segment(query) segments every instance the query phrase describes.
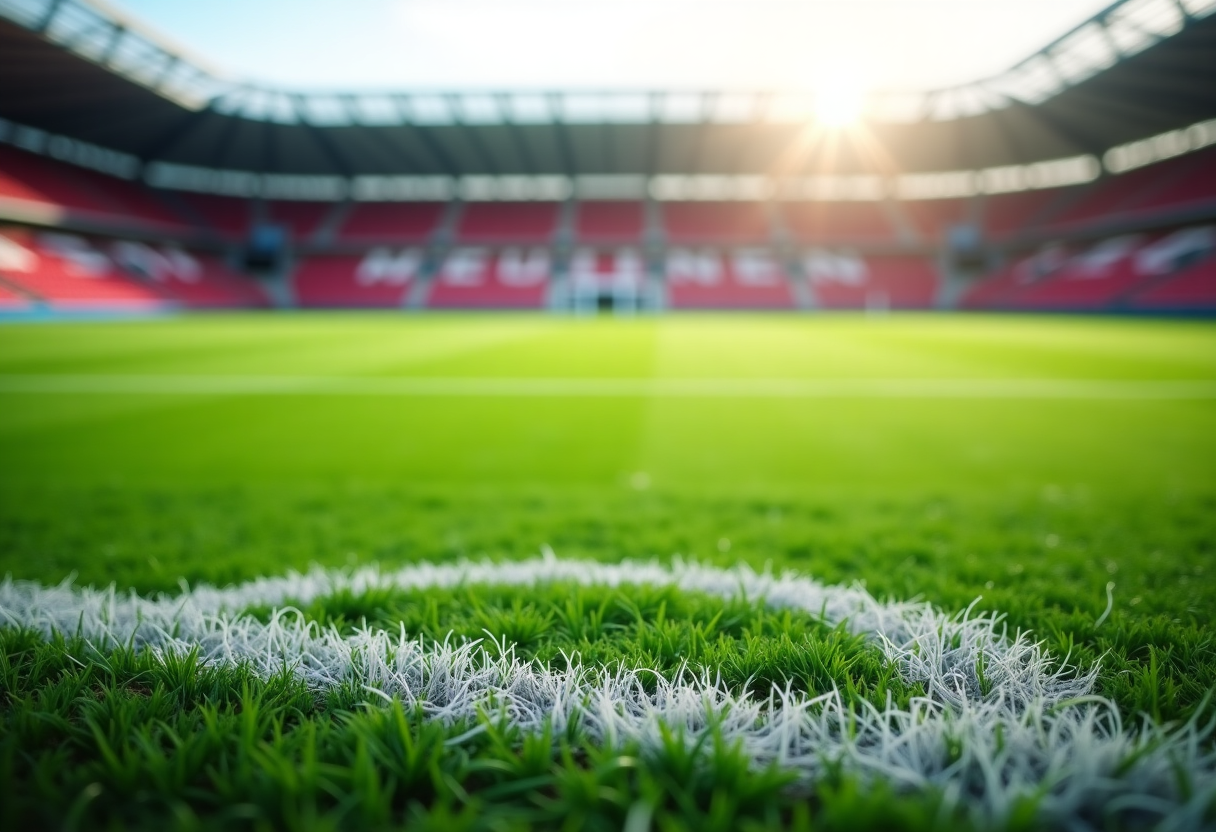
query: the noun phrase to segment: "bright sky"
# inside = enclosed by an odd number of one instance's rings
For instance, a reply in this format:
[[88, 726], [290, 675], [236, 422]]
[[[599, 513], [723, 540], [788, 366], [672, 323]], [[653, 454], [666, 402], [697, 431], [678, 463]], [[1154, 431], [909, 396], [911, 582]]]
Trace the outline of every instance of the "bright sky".
[[797, 88], [815, 86], [824, 73], [846, 73], [867, 89], [923, 89], [966, 82], [1001, 71], [1108, 5], [1110, 0], [341, 0], [114, 0], [122, 9], [233, 76], [294, 89], [478, 89]]

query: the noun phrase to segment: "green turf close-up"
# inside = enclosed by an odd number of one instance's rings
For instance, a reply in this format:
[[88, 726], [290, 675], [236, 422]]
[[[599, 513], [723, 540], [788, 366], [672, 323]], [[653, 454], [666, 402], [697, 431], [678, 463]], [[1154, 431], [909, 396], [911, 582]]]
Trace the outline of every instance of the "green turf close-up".
[[[530, 557], [548, 545], [563, 559], [689, 561], [795, 570], [829, 584], [861, 582], [878, 598], [922, 599], [953, 613], [976, 600], [1078, 667], [1101, 666], [1096, 692], [1115, 701], [1126, 719], [1183, 720], [1205, 711], [1216, 682], [1216, 397], [1198, 395], [1039, 395], [1032, 392], [922, 394], [895, 381], [993, 382], [1134, 383], [1216, 383], [1216, 325], [1208, 321], [1055, 317], [707, 315], [575, 319], [531, 315], [251, 314], [0, 327], [0, 572], [19, 580], [177, 593], [182, 582], [224, 585], [311, 568]], [[835, 778], [794, 791], [781, 771], [750, 771], [737, 748], [717, 746], [707, 767], [675, 740], [657, 756], [572, 738], [516, 736], [488, 715], [475, 741], [444, 744], [469, 727], [436, 725], [399, 705], [314, 696], [288, 674], [272, 680], [41, 637], [0, 624], [0, 825], [9, 828], [622, 828], [967, 828], [966, 816], [939, 796]], [[433, 638], [489, 633], [517, 645], [523, 657], [550, 664], [570, 654], [673, 672], [683, 662], [720, 671], [735, 689], [783, 682], [811, 691], [833, 684], [868, 702], [911, 693], [868, 646], [818, 620], [691, 596], [560, 587], [529, 593], [494, 587], [387, 594], [303, 607], [306, 615], [343, 628], [364, 620]], [[889, 393], [766, 394], [763, 383], [871, 381]], [[568, 381], [707, 382], [676, 396], [661, 387], [562, 387]], [[1034, 828], [1033, 806], [1011, 814], [1010, 827]], [[399, 380], [443, 382], [438, 388], [392, 387]], [[507, 382], [459, 390], [456, 380]], [[370, 380], [346, 391], [335, 381]]]

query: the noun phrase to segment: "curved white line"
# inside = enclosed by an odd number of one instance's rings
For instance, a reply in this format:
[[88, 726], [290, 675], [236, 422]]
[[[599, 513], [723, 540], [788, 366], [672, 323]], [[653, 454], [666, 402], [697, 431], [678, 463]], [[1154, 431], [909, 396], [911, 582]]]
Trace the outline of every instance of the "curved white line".
[[[527, 731], [552, 723], [559, 733], [573, 721], [596, 741], [638, 741], [646, 750], [660, 747], [663, 727], [680, 727], [691, 745], [713, 725], [727, 742], [738, 742], [757, 767], [776, 763], [810, 782], [834, 762], [864, 777], [882, 778], [900, 788], [936, 788], [984, 824], [1001, 822], [1022, 798], [1036, 798], [1043, 821], [1081, 827], [1112, 812], [1127, 819], [1160, 821], [1164, 828], [1198, 828], [1216, 791], [1216, 757], [1208, 732], [1193, 723], [1170, 731], [1147, 723], [1129, 730], [1113, 704], [1091, 694], [1097, 670], [1081, 673], [1054, 662], [1023, 633], [1009, 639], [998, 616], [965, 612], [950, 617], [921, 602], [879, 602], [858, 586], [827, 586], [804, 577], [678, 564], [669, 569], [653, 564], [565, 561], [550, 556], [521, 562], [414, 565], [397, 571], [313, 572], [257, 580], [232, 588], [197, 587], [170, 598], [5, 580], [0, 586], [0, 620], [50, 633], [78, 633], [102, 648], [131, 643], [163, 653], [197, 649], [208, 663], [247, 663], [264, 676], [288, 666], [316, 691], [350, 683], [424, 709], [433, 719], [475, 719], [479, 708], [503, 709], [508, 718]], [[255, 605], [305, 604], [339, 591], [357, 594], [379, 588], [423, 589], [476, 583], [525, 587], [551, 582], [615, 586], [665, 586], [810, 612], [865, 636], [895, 663], [905, 681], [923, 683], [928, 695], [914, 699], [906, 710], [893, 705], [850, 711], [834, 690], [811, 696], [777, 688], [764, 700], [732, 692], [707, 670], [682, 672], [668, 681], [639, 669], [586, 667], [575, 658], [565, 670], [519, 660], [508, 643], [488, 652], [482, 642], [434, 643], [370, 627], [348, 635], [307, 622], [296, 609], [281, 608], [264, 623], [241, 612]], [[983, 658], [985, 685], [976, 670]]]

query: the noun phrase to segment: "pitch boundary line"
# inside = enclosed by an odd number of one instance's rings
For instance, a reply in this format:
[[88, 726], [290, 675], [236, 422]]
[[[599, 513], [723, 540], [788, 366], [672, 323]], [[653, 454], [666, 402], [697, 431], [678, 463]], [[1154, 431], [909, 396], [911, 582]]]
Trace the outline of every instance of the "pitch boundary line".
[[0, 376], [0, 395], [56, 394], [278, 396], [460, 397], [507, 398], [763, 398], [786, 399], [1061, 399], [1086, 400], [1216, 400], [1216, 380], [1116, 380], [1031, 378], [1009, 379], [735, 379], [731, 378], [673, 379], [615, 378], [372, 377], [233, 375], [175, 375], [99, 374], [93, 375], [17, 374]]

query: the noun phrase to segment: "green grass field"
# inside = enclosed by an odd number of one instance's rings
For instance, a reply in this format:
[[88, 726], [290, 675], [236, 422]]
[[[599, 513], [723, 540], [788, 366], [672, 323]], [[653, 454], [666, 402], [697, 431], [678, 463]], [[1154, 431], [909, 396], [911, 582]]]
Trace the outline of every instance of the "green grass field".
[[[333, 314], [222, 316], [0, 327], [0, 570], [16, 580], [179, 593], [182, 582], [224, 585], [310, 568], [528, 558], [549, 545], [561, 559], [673, 561], [792, 569], [828, 584], [862, 582], [877, 599], [922, 599], [950, 613], [978, 602], [1082, 670], [1100, 664], [1095, 693], [1113, 700], [1129, 725], [1143, 713], [1160, 725], [1205, 716], [1216, 680], [1216, 327], [1209, 322], [1021, 317], [692, 316], [634, 320]], [[758, 770], [729, 742], [691, 751], [676, 739], [656, 750], [516, 732], [486, 713], [468, 742], [448, 742], [472, 730], [353, 690], [321, 696], [291, 674], [265, 675], [41, 636], [15, 622], [0, 631], [0, 826], [11, 828], [562, 828], [969, 828], [982, 824], [961, 795], [838, 774], [796, 787], [778, 766]], [[808, 694], [839, 686], [857, 706], [925, 693], [888, 666], [872, 645], [818, 619], [692, 595], [556, 584], [527, 592], [487, 586], [316, 601], [305, 614], [341, 630], [362, 621], [435, 639], [490, 634], [517, 644], [520, 657], [546, 667], [570, 654], [676, 674], [682, 662], [720, 671], [731, 690], [750, 696], [787, 681]], [[1032, 829], [1044, 821], [1029, 798], [1000, 823]], [[1077, 820], [1102, 829], [1136, 824], [1116, 814]]]

